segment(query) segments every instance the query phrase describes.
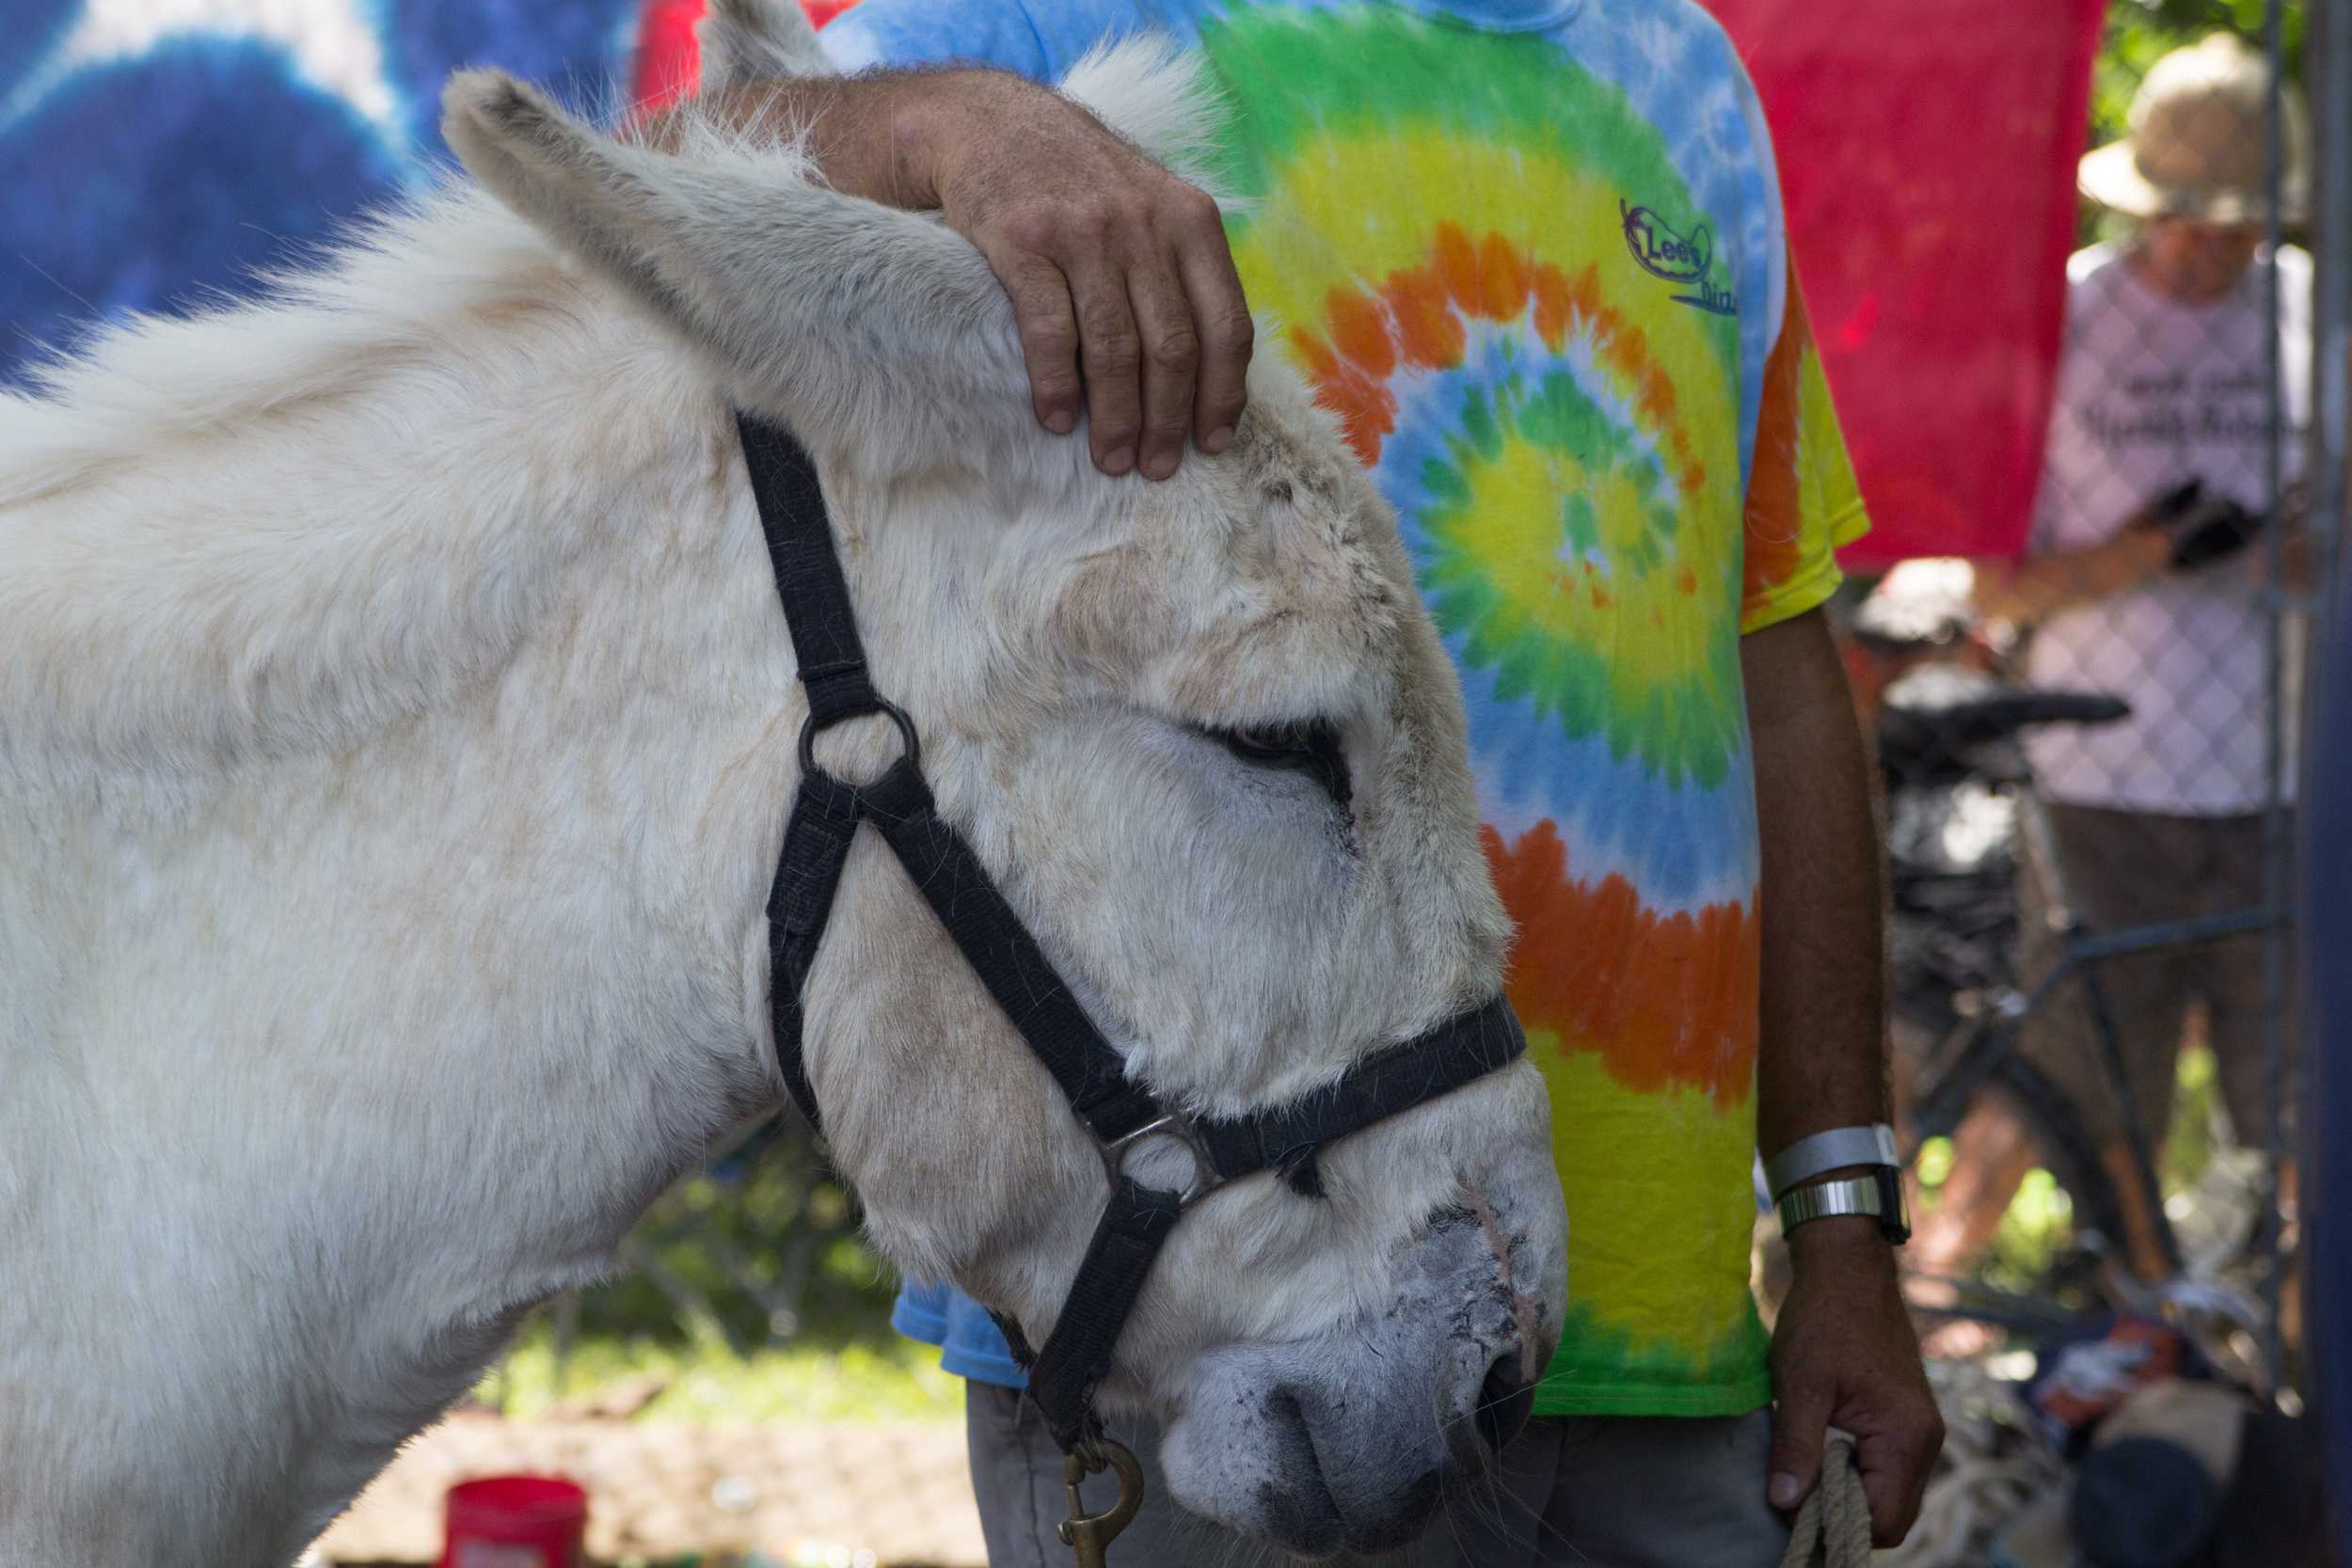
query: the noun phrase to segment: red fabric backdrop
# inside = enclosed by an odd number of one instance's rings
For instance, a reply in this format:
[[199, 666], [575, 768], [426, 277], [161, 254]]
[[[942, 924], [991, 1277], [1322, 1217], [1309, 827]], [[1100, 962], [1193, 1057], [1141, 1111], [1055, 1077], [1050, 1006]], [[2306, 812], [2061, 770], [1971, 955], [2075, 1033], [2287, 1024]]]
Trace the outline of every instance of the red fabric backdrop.
[[[1858, 567], [1925, 554], [2013, 555], [2024, 542], [2041, 455], [2063, 306], [2063, 263], [2075, 233], [2074, 164], [2083, 145], [2090, 71], [2105, 0], [1704, 0], [1739, 42], [1773, 125], [1789, 222], [1813, 321], [1876, 527], [1846, 558]], [[640, 102], [664, 99], [693, 76], [692, 25], [704, 0], [647, 0], [635, 86]], [[819, 26], [850, 0], [803, 0]]]
[[1705, 0], [1740, 44], [1774, 130], [1791, 232], [1812, 319], [1876, 527], [1846, 558], [1860, 566], [1924, 554], [2015, 554], [2023, 546], [2039, 468], [2063, 310], [2063, 263], [2075, 237], [2074, 164], [2084, 146], [2090, 73], [2105, 0], [2030, 0], [1989, 7], [1980, 0]]

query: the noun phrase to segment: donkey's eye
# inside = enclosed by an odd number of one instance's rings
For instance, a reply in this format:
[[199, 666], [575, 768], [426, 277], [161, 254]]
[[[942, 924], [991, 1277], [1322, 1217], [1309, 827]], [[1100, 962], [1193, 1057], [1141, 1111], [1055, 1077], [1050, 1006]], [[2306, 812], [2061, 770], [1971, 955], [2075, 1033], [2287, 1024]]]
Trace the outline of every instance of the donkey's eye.
[[1315, 779], [1337, 803], [1346, 805], [1350, 794], [1349, 776], [1336, 729], [1327, 721], [1312, 720], [1218, 730], [1210, 732], [1240, 759], [1259, 767], [1287, 768], [1306, 772]]
[[1274, 764], [1302, 761], [1311, 756], [1329, 736], [1329, 727], [1318, 721], [1296, 721], [1278, 724], [1252, 726], [1218, 732], [1227, 745], [1245, 759]]

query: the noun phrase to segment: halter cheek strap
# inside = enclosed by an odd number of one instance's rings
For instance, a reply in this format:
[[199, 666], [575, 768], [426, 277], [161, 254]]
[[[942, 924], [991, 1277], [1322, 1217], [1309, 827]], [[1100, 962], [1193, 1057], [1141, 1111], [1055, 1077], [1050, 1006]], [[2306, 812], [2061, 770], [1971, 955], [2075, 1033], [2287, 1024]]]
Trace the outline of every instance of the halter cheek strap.
[[[1124, 1060], [1092, 1022], [964, 839], [939, 813], [922, 770], [915, 723], [873, 689], [813, 461], [787, 431], [738, 413], [741, 443], [810, 711], [798, 742], [801, 778], [768, 901], [771, 1021], [782, 1076], [803, 1114], [822, 1130], [803, 1055], [802, 997], [859, 824], [877, 830], [1000, 1008], [1052, 1076], [1103, 1156], [1110, 1196], [1053, 1333], [1032, 1357], [1014, 1324], [1007, 1332], [1028, 1367], [1028, 1393], [1064, 1450], [1075, 1452], [1098, 1432], [1090, 1403], [1161, 1245], [1185, 1210], [1220, 1185], [1270, 1169], [1305, 1196], [1321, 1195], [1317, 1155], [1329, 1143], [1475, 1080], [1515, 1059], [1525, 1048], [1518, 1021], [1500, 995], [1359, 1063], [1336, 1083], [1282, 1107], [1238, 1119], [1208, 1119], [1168, 1109], [1125, 1075]], [[872, 714], [893, 720], [903, 752], [873, 784], [853, 785], [822, 771], [814, 761], [814, 738], [833, 723]], [[1127, 1155], [1154, 1141], [1188, 1150], [1194, 1174], [1182, 1192], [1145, 1188], [1123, 1170]]]

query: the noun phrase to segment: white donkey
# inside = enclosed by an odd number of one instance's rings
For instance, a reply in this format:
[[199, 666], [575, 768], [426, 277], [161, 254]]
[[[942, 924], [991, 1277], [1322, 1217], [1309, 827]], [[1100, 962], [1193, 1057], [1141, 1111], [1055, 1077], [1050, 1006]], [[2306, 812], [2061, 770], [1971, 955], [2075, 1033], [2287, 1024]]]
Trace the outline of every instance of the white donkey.
[[[934, 222], [828, 192], [789, 136], [735, 135], [689, 113], [672, 152], [605, 138], [504, 77], [471, 74], [448, 91], [448, 134], [473, 175], [264, 304], [117, 330], [54, 370], [40, 399], [0, 397], [0, 1563], [8, 1568], [242, 1568], [286, 1561], [477, 1374], [533, 1302], [605, 1274], [632, 1218], [716, 1140], [782, 1100], [769, 1027], [766, 916], [803, 705], [732, 413], [742, 407], [795, 430], [818, 466], [878, 683], [922, 720], [932, 788], [1086, 1006], [1162, 1101], [1231, 1116], [1285, 1102], [1498, 989], [1507, 929], [1477, 847], [1459, 696], [1389, 515], [1299, 385], [1262, 359], [1234, 446], [1160, 484], [1109, 479], [1032, 419], [1010, 310], [979, 255]], [[1166, 1421], [1169, 1484], [1188, 1508], [1310, 1555], [1403, 1540], [1479, 1455], [1473, 1407], [1533, 1380], [1564, 1310], [1564, 1221], [1538, 1074], [1521, 1062], [1334, 1147], [1318, 1201], [1261, 1175], [1215, 1194], [1172, 1232], [1099, 1397]], [[1066, 1103], [870, 832], [855, 847], [806, 994], [808, 1066], [837, 1160], [863, 1193], [873, 1241], [903, 1270], [953, 1279], [1044, 1338], [1104, 1204], [1104, 1170]], [[1094, 60], [1070, 89], [1146, 147], [1173, 150], [1201, 129], [1187, 70], [1148, 50]], [[788, 1], [719, 0], [707, 76], [739, 90], [814, 51]], [[826, 765], [866, 777], [893, 754], [886, 725], [866, 720], [827, 739]]]

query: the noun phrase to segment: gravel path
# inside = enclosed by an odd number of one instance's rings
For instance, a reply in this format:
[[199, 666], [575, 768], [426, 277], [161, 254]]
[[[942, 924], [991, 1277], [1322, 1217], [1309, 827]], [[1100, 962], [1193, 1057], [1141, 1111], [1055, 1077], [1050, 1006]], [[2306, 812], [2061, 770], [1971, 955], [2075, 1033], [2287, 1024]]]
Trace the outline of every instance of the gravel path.
[[516, 1470], [567, 1474], [591, 1493], [588, 1549], [600, 1561], [757, 1550], [782, 1563], [836, 1563], [841, 1568], [979, 1568], [986, 1560], [969, 1484], [961, 1424], [710, 1426], [592, 1418], [510, 1422], [490, 1415], [458, 1414], [420, 1436], [317, 1544], [327, 1563], [432, 1563], [442, 1544], [442, 1498], [451, 1483], [476, 1476]]

